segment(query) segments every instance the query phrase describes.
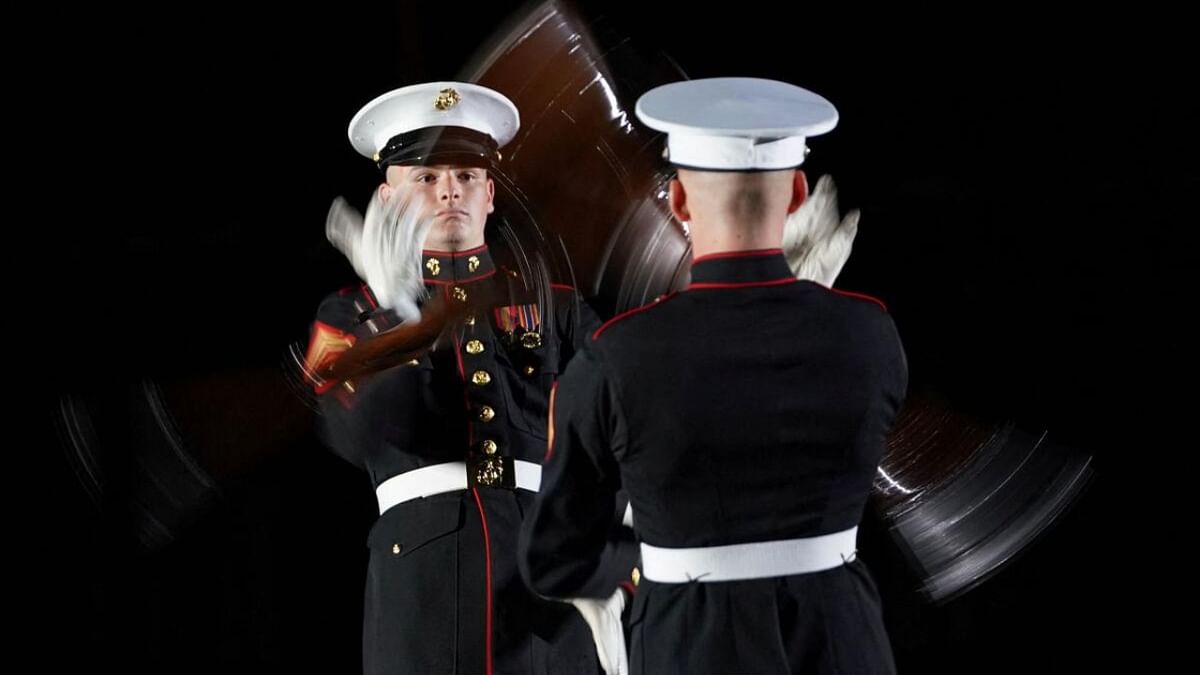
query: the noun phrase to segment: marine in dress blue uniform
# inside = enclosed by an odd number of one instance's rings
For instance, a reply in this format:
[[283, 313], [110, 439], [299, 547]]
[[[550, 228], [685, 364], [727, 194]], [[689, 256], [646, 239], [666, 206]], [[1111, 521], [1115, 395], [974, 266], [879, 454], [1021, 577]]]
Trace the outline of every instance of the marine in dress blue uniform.
[[[474, 310], [449, 325], [427, 353], [411, 362], [347, 381], [322, 382], [318, 389], [324, 438], [339, 455], [366, 470], [382, 512], [369, 534], [363, 641], [364, 672], [373, 675], [404, 673], [599, 673], [595, 649], [586, 624], [570, 605], [540, 599], [524, 587], [516, 568], [517, 537], [523, 514], [531, 507], [547, 446], [548, 401], [554, 381], [597, 319], [569, 286], [536, 287], [493, 256], [487, 244], [463, 249], [422, 251], [420, 263], [426, 292], [469, 303]], [[367, 104], [350, 125], [351, 143], [386, 172], [391, 167], [495, 168], [500, 149], [520, 126], [516, 107], [498, 92], [471, 84], [442, 82], [410, 86], [386, 94]], [[308, 362], [315, 367], [400, 320], [392, 308], [381, 307], [376, 292], [364, 284], [333, 293], [320, 305], [312, 333]]]
[[[614, 554], [606, 524], [618, 490], [627, 490], [641, 551], [640, 580], [632, 607], [630, 665], [633, 673], [889, 673], [895, 671], [875, 585], [855, 550], [855, 536], [891, 424], [905, 396], [908, 369], [895, 326], [882, 301], [795, 278], [778, 244], [782, 222], [805, 199], [806, 181], [796, 170], [807, 153], [806, 138], [834, 128], [837, 110], [822, 97], [790, 84], [743, 77], [673, 83], [647, 93], [636, 106], [642, 122], [668, 133], [668, 157], [680, 170], [680, 181], [671, 185], [672, 210], [690, 223], [694, 243], [745, 239], [745, 245], [709, 251], [694, 260], [688, 288], [616, 317], [594, 332], [560, 380], [552, 412], [553, 438], [540, 492], [522, 530], [521, 572], [534, 590], [551, 597], [603, 590], [613, 568], [601, 561]], [[762, 232], [715, 219], [710, 204], [703, 223], [701, 201], [728, 190], [730, 208], [762, 216]], [[776, 191], [750, 195], [760, 183]]]

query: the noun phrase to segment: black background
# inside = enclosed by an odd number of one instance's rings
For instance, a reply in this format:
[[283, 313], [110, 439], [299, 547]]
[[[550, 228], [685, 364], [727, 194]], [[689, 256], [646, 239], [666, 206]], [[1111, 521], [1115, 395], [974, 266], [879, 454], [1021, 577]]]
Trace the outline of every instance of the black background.
[[[399, 85], [454, 77], [471, 52], [515, 6], [343, 2], [325, 6], [208, 4], [162, 10], [57, 7], [14, 17], [8, 29], [24, 34], [25, 47], [9, 46], [14, 85], [8, 141], [16, 174], [10, 263], [16, 363], [13, 388], [35, 411], [13, 420], [14, 449], [30, 448], [38, 468], [10, 473], [19, 532], [6, 548], [37, 574], [13, 582], [32, 607], [21, 622], [44, 665], [101, 664], [162, 671], [353, 672], [358, 668], [361, 584], [373, 504], [365, 477], [310, 440], [223, 488], [223, 497], [164, 551], [139, 553], [80, 490], [49, 420], [59, 394], [137, 381], [277, 365], [288, 343], [303, 339], [317, 301], [353, 272], [322, 237], [328, 200], [342, 193], [361, 205], [378, 176], [346, 143], [345, 123], [366, 100]], [[787, 80], [820, 92], [839, 106], [841, 126], [815, 142], [809, 172], [835, 174], [846, 206], [864, 210], [855, 252], [838, 285], [885, 298], [904, 335], [915, 387], [935, 389], [964, 411], [1011, 420], [1093, 454], [1098, 476], [1078, 506], [1027, 554], [976, 591], [941, 607], [923, 604], [903, 574], [876, 565], [900, 672], [1082, 672], [1104, 667], [1153, 671], [1165, 656], [1153, 643], [1170, 637], [1148, 605], [1181, 602], [1185, 568], [1172, 479], [1185, 479], [1190, 463], [1186, 427], [1191, 382], [1182, 356], [1192, 342], [1187, 275], [1199, 177], [1195, 63], [1182, 19], [1145, 5], [1083, 12], [999, 3], [957, 9], [798, 5], [785, 14], [773, 3], [669, 3], [584, 3], [647, 51], [664, 50], [690, 77], [749, 75]]]

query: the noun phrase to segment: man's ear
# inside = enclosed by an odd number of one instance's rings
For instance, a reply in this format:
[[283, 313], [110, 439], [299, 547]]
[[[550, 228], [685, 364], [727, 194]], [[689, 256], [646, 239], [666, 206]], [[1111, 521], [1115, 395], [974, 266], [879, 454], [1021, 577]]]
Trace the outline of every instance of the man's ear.
[[686, 191], [677, 177], [669, 182], [669, 203], [672, 214], [682, 223], [691, 221], [690, 211], [688, 208]]
[[794, 173], [793, 180], [793, 194], [787, 212], [788, 214], [792, 214], [801, 206], [808, 196], [808, 189], [806, 175], [802, 170], [797, 169]]

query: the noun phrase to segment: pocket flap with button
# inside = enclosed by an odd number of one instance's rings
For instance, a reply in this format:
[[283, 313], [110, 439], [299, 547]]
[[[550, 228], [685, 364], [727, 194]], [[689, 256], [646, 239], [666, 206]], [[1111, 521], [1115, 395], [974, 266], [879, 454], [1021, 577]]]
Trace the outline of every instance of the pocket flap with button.
[[451, 497], [440, 497], [417, 499], [397, 505], [382, 515], [369, 532], [367, 544], [370, 549], [401, 557], [409, 555], [426, 544], [445, 535], [458, 531], [463, 525], [462, 503], [458, 495]]

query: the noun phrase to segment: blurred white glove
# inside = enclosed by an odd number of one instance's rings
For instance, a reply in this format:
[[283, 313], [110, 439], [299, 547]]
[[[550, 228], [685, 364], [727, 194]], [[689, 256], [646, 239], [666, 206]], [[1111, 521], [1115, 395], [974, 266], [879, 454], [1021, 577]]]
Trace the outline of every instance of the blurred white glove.
[[361, 279], [367, 283], [379, 302], [381, 308], [394, 310], [402, 320], [409, 321], [419, 319], [418, 303], [425, 297], [421, 260], [423, 245], [432, 222], [431, 218], [418, 219], [399, 190], [392, 191], [392, 195], [385, 203], [376, 189], [368, 206], [365, 219], [341, 197], [334, 200], [327, 215], [326, 224], [326, 238], [346, 256]]
[[577, 598], [567, 599], [580, 613], [591, 630], [601, 666], [607, 675], [628, 675], [629, 671], [627, 654], [621, 617], [626, 601], [624, 589], [619, 588], [609, 599]]
[[825, 174], [819, 179], [815, 188], [798, 210], [789, 216], [785, 224], [783, 240], [783, 250], [789, 265], [798, 279], [809, 280], [831, 287], [850, 255], [860, 216], [859, 210], [852, 210], [842, 219], [838, 211], [835, 185], [831, 177]]

